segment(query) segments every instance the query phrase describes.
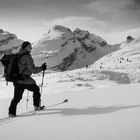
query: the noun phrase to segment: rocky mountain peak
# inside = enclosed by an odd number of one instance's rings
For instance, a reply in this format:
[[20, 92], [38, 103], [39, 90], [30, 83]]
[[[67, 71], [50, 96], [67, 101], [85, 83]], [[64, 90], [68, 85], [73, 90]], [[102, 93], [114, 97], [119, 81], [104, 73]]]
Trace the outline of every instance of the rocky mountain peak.
[[96, 60], [108, 53], [108, 51], [104, 48], [109, 46], [105, 40], [100, 37], [93, 34], [88, 31], [82, 30], [78, 28], [73, 31], [72, 31], [68, 28], [60, 25], [56, 25], [50, 29], [47, 33], [43, 35], [42, 39], [37, 42], [34, 44], [32, 53], [35, 59], [36, 59], [36, 63], [39, 65], [44, 62], [46, 62], [50, 68], [51, 67], [52, 67], [63, 71], [69, 69], [75, 69], [84, 67], [87, 65], [93, 64]]
[[5, 31], [2, 29], [0, 29], [0, 56], [4, 54], [5, 52], [10, 50], [14, 52], [18, 51], [19, 48], [23, 41], [19, 39], [18, 39], [16, 35], [11, 33], [7, 31]]

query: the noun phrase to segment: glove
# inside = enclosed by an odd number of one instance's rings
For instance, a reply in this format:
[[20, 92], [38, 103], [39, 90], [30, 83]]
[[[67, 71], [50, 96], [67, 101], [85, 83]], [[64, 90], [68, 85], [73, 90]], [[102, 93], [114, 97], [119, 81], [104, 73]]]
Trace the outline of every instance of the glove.
[[47, 67], [46, 63], [43, 63], [41, 67], [43, 71], [47, 69]]

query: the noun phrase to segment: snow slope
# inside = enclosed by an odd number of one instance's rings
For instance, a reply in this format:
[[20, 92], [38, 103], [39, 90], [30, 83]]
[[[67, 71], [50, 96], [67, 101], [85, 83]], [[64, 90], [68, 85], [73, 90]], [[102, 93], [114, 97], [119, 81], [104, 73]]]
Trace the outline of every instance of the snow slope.
[[[123, 42], [120, 47], [121, 49], [118, 50], [113, 52], [112, 53], [105, 56], [95, 63], [93, 66], [96, 70], [109, 71], [123, 72], [127, 74], [129, 74], [130, 77], [132, 77], [134, 82], [138, 82], [139, 80], [140, 74], [139, 76], [140, 70], [140, 38], [136, 38], [130, 42]], [[133, 78], [134, 77], [136, 78]]]
[[[140, 135], [139, 131], [140, 127], [140, 110], [140, 101], [139, 103], [140, 96], [139, 92], [140, 88], [140, 84], [134, 84], [130, 85], [113, 86], [108, 88], [96, 89], [92, 89], [82, 90], [70, 92], [63, 92], [55, 94], [42, 96], [44, 105], [49, 105], [57, 103], [62, 101], [67, 98], [69, 101], [68, 103], [48, 108], [46, 111], [39, 112], [33, 115], [29, 116], [24, 115], [18, 118], [12, 119], [4, 123], [0, 119], [0, 137], [4, 140], [47, 140], [45, 139], [52, 140], [98, 140], [140, 140]], [[8, 108], [5, 104], [9, 101], [5, 100], [6, 101], [0, 101], [0, 105], [4, 107], [0, 109], [0, 113]], [[24, 108], [26, 104], [23, 99], [18, 109]]]
[[[46, 110], [32, 115], [24, 114], [19, 117], [5, 121], [2, 118], [7, 116], [10, 102], [13, 95], [13, 86], [11, 82], [7, 87], [3, 78], [0, 78], [0, 126], [0, 137], [4, 140], [52, 140], [115, 140], [140, 140], [140, 134], [139, 132], [140, 128], [140, 93], [139, 95], [140, 87], [140, 72], [139, 68], [140, 48], [140, 39], [138, 38], [130, 42], [124, 42], [117, 51], [111, 53], [95, 62], [96, 63], [87, 68], [84, 68], [71, 71], [59, 72], [52, 72], [46, 71], [44, 79], [44, 82], [42, 98], [42, 104], [50, 107]], [[18, 104], [17, 113], [26, 112], [26, 101], [27, 91], [25, 91], [22, 101]], [[42, 77], [42, 73], [33, 76], [39, 86], [41, 85]], [[33, 110], [32, 101], [32, 94], [30, 93], [28, 105], [28, 110]], [[60, 105], [54, 105], [66, 99], [70, 102]]]
[[[46, 92], [51, 94], [53, 93], [66, 91], [73, 90], [89, 88], [99, 88], [106, 87], [119, 84], [123, 84], [138, 83], [140, 80], [140, 51], [139, 53], [140, 48], [139, 46], [140, 42], [139, 37], [131, 42], [122, 44], [123, 46], [121, 49], [105, 56], [97, 61], [92, 66], [91, 64], [88, 68], [84, 68], [71, 71], [59, 72], [53, 72], [49, 70], [46, 71], [44, 85]], [[0, 78], [1, 83], [0, 87], [1, 89], [5, 89], [0, 92], [0, 96], [1, 98], [12, 97], [12, 95], [9, 89], [5, 88], [6, 83], [5, 82], [3, 78]], [[38, 85], [40, 85], [42, 78], [42, 73], [40, 73], [36, 75], [32, 75], [32, 77], [36, 80]], [[11, 83], [9, 83], [9, 87], [13, 87]]]

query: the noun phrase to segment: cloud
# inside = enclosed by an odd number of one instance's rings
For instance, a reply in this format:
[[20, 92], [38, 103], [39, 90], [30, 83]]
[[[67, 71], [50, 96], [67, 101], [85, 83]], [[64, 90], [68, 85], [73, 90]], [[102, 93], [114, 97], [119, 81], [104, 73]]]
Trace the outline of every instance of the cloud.
[[[140, 18], [140, 4], [139, 0], [23, 0], [1, 0], [0, 3], [0, 11], [1, 9], [5, 9], [10, 12], [8, 12], [4, 11], [8, 14], [7, 15], [11, 13], [14, 14], [14, 13], [18, 14], [25, 15], [24, 18], [29, 17], [34, 17], [38, 18], [45, 17], [49, 19], [47, 20], [53, 20], [60, 17], [63, 18], [75, 16], [84, 16], [96, 18], [96, 19], [105, 21], [109, 23], [115, 24], [118, 27], [122, 25], [124, 29], [124, 27], [130, 28], [133, 26], [137, 27], [139, 26]], [[127, 27], [126, 25], [127, 22]]]
[[[132, 29], [139, 28], [140, 26], [140, 0], [0, 0], [0, 10], [1, 24], [4, 28], [5, 25], [10, 28], [14, 30], [14, 28], [18, 27], [17, 33], [24, 29], [26, 28], [29, 30], [31, 29], [35, 31], [40, 33], [41, 29], [42, 33], [46, 32], [54, 25], [58, 24], [63, 25], [71, 29], [79, 28], [84, 29], [99, 35], [113, 34], [113, 33], [125, 31]], [[26, 30], [27, 34], [29, 32]], [[44, 32], [43, 31], [44, 28]]]
[[102, 34], [102, 39], [103, 37], [106, 41], [107, 40], [108, 43], [111, 44], [115, 44], [120, 43], [126, 41], [127, 36], [131, 35], [132, 37], [136, 38], [140, 37], [140, 28], [136, 28], [136, 29], [129, 30], [121, 32], [108, 33]]
[[72, 17], [62, 18], [58, 18], [54, 20], [53, 20], [50, 22], [46, 20], [43, 20], [42, 23], [45, 27], [50, 28], [55, 25], [62, 25], [71, 29], [72, 30], [77, 29], [75, 28], [79, 28], [82, 29], [87, 30], [98, 33], [104, 32], [108, 31], [106, 32], [110, 32], [110, 30], [108, 26], [102, 21], [95, 19], [91, 17], [78, 17], [74, 16]]
[[[138, 1], [130, 0], [100, 0], [96, 1], [96, 0], [91, 3], [86, 5], [85, 8], [87, 10], [87, 14], [97, 18], [98, 19], [103, 20], [109, 23], [110, 27], [116, 26], [115, 28], [118, 30], [118, 29], [122, 30], [123, 29], [130, 29], [134, 27], [139, 27], [140, 19], [140, 3]], [[112, 26], [111, 25], [112, 23]]]
[[71, 29], [72, 30], [78, 28], [82, 29], [87, 30], [91, 33], [93, 33], [100, 36], [106, 40], [109, 44], [114, 44], [119, 43], [125, 41], [127, 36], [130, 35], [136, 38], [140, 36], [140, 28], [132, 29], [133, 30], [119, 31], [115, 31], [117, 32], [111, 30], [107, 23], [102, 21], [103, 20], [98, 20], [91, 17], [71, 17], [67, 18], [61, 18], [51, 21], [53, 22], [49, 22], [46, 20], [42, 21], [42, 24], [46, 30], [47, 32], [52, 26], [57, 25], [62, 25]]

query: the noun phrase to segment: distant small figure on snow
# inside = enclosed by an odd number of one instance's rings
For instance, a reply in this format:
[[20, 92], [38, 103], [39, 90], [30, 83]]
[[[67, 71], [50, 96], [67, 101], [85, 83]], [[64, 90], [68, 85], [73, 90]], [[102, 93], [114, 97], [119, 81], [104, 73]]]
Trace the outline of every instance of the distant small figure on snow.
[[129, 35], [128, 37], [127, 35], [127, 42], [130, 42], [134, 40], [134, 38], [133, 37]]
[[86, 65], [86, 69], [90, 66]]

